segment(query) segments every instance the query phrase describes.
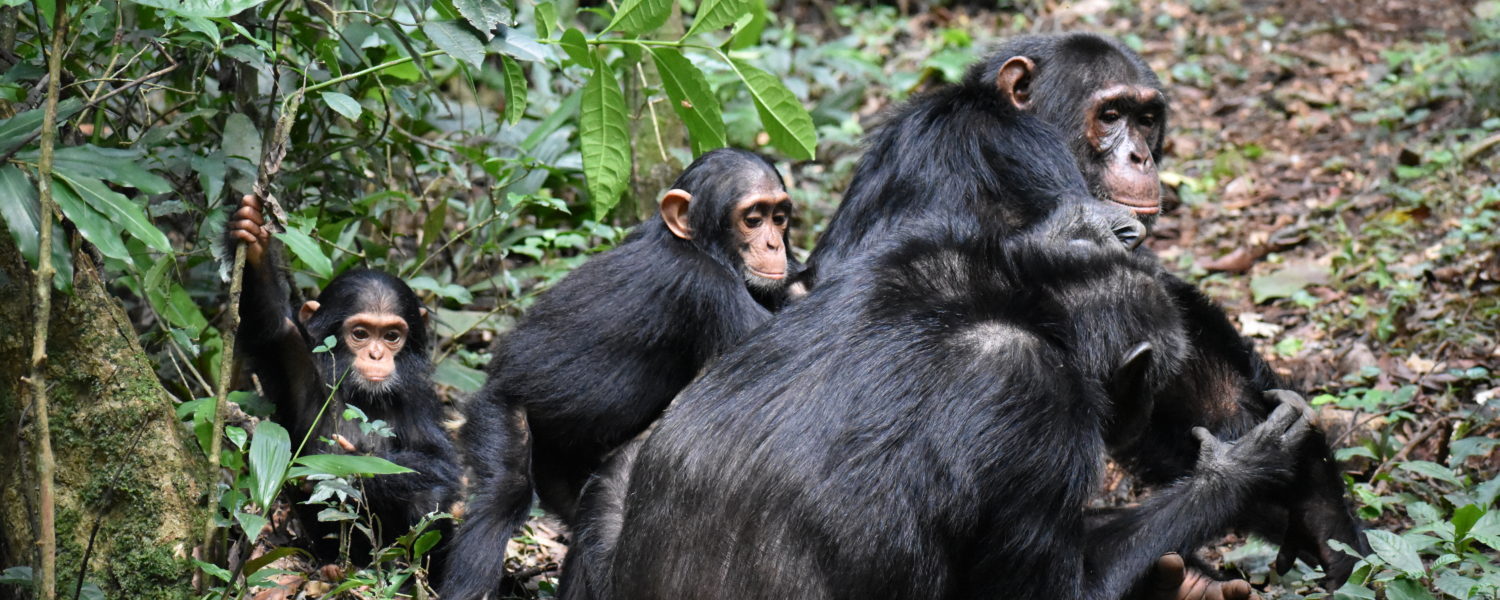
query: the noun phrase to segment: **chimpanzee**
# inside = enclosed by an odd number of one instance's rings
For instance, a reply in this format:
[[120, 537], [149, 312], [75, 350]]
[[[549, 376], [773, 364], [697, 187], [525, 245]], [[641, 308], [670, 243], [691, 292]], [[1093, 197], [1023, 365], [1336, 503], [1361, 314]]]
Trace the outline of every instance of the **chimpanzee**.
[[[801, 599], [1120, 598], [1168, 551], [1188, 550], [1206, 541], [1258, 494], [1289, 480], [1290, 450], [1307, 435], [1310, 409], [1295, 394], [1277, 393], [1283, 403], [1265, 422], [1231, 445], [1197, 428], [1201, 449], [1192, 475], [1152, 496], [1144, 506], [1093, 522], [1085, 506], [1097, 488], [1111, 415], [1147, 407], [1154, 392], [1175, 377], [1188, 349], [1178, 313], [1157, 280], [1155, 261], [1122, 248], [1111, 231], [1115, 217], [1090, 200], [1075, 172], [1076, 190], [1018, 190], [1037, 204], [1061, 191], [1062, 205], [1048, 215], [1018, 220], [1014, 233], [968, 229], [901, 236], [832, 277], [714, 365], [683, 391], [641, 446], [628, 478], [616, 543], [588, 566], [589, 596], [597, 598]], [[1050, 158], [1067, 160], [1060, 143]]]
[[[1157, 77], [1138, 55], [1112, 40], [1089, 33], [1019, 38], [1004, 44], [988, 58], [970, 69], [962, 83], [919, 99], [894, 114], [869, 145], [843, 201], [796, 285], [806, 289], [898, 231], [914, 234], [959, 220], [967, 226], [1005, 230], [1014, 227], [989, 201], [997, 196], [962, 192], [1014, 184], [1000, 177], [1008, 172], [990, 168], [996, 161], [977, 145], [992, 132], [972, 127], [968, 96], [998, 93], [1013, 105], [1060, 128], [1094, 197], [1131, 210], [1147, 226], [1160, 210], [1160, 186], [1157, 173], [1168, 113], [1167, 97]], [[1115, 458], [1148, 484], [1161, 485], [1181, 476], [1193, 467], [1197, 443], [1185, 433], [1197, 425], [1232, 440], [1265, 418], [1272, 408], [1261, 392], [1285, 386], [1233, 327], [1221, 309], [1189, 283], [1160, 268], [1157, 274], [1187, 321], [1192, 353], [1183, 378], [1160, 394], [1152, 412], [1125, 416], [1111, 445]], [[1315, 431], [1297, 454], [1299, 483], [1290, 496], [1269, 499], [1236, 519], [1238, 527], [1254, 531], [1282, 545], [1278, 566], [1285, 570], [1297, 556], [1322, 565], [1332, 588], [1348, 578], [1356, 559], [1330, 548], [1325, 541], [1333, 538], [1360, 550], [1368, 547], [1345, 501], [1343, 483], [1325, 436]], [[1119, 228], [1119, 239], [1136, 248], [1144, 229]]]
[[[413, 291], [397, 277], [373, 270], [351, 270], [336, 277], [316, 299], [293, 309], [278, 245], [270, 240], [258, 198], [246, 195], [231, 220], [230, 236], [247, 244], [237, 345], [268, 398], [275, 404], [274, 420], [287, 428], [295, 445], [313, 432], [304, 452], [376, 455], [417, 472], [362, 479], [364, 498], [382, 543], [392, 542], [431, 511], [448, 511], [459, 491], [460, 468], [457, 453], [441, 425], [444, 410], [430, 379], [431, 366], [426, 311]], [[299, 520], [313, 539], [314, 555], [329, 562], [339, 559], [338, 527], [316, 520], [319, 507], [298, 504]], [[345, 406], [359, 407], [371, 421], [383, 420], [395, 434], [388, 437], [364, 432], [357, 422], [342, 419]], [[363, 560], [370, 549], [363, 536], [354, 535], [355, 560]], [[311, 351], [331, 335], [336, 341], [330, 352], [317, 354]], [[442, 565], [440, 550], [434, 557], [431, 573], [436, 578]], [[437, 526], [448, 537], [444, 520]]]
[[612, 451], [644, 431], [709, 361], [767, 320], [786, 299], [785, 282], [801, 266], [790, 257], [786, 240], [793, 207], [777, 169], [765, 159], [746, 150], [722, 149], [703, 154], [682, 173], [661, 201], [659, 214], [636, 228], [619, 247], [589, 260], [538, 299], [522, 320], [496, 344], [486, 384], [465, 409], [467, 421], [460, 435], [471, 471], [471, 493], [443, 593], [444, 600], [476, 598], [495, 588], [502, 576], [505, 544], [527, 517], [534, 489], [544, 507], [571, 522], [581, 487]]

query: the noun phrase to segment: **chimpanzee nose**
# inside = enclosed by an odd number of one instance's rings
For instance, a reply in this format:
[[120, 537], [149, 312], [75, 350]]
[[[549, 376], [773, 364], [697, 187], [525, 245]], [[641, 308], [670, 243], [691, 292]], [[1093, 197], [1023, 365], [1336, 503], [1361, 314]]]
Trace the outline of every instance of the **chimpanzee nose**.
[[1136, 148], [1129, 153], [1131, 164], [1138, 168], [1143, 169], [1153, 166], [1153, 162], [1151, 153], [1144, 149]]
[[1142, 223], [1133, 219], [1130, 219], [1119, 223], [1113, 227], [1113, 232], [1117, 239], [1128, 249], [1133, 250], [1140, 246], [1145, 239], [1146, 229]]

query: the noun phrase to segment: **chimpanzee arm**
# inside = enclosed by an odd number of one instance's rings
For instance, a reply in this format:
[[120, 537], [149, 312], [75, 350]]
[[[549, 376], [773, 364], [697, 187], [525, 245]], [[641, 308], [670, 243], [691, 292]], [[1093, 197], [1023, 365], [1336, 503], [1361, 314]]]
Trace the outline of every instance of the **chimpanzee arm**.
[[1088, 533], [1086, 587], [1098, 598], [1120, 598], [1136, 584], [1165, 551], [1187, 554], [1216, 534], [1245, 508], [1247, 500], [1270, 483], [1290, 477], [1291, 454], [1311, 431], [1311, 409], [1296, 394], [1278, 392], [1283, 401], [1267, 420], [1233, 443], [1220, 442], [1206, 430], [1198, 427], [1192, 432], [1200, 441], [1199, 459], [1193, 476], [1155, 494], [1139, 509], [1120, 512], [1117, 518], [1093, 526]]

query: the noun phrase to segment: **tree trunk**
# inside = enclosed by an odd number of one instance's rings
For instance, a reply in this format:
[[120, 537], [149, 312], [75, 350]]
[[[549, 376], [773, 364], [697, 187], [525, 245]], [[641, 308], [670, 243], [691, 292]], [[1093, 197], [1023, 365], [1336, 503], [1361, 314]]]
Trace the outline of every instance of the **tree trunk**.
[[[201, 455], [175, 417], [173, 401], [161, 386], [123, 310], [104, 288], [98, 272], [86, 254], [76, 259], [73, 295], [56, 293], [47, 337], [51, 440], [56, 456], [57, 589], [59, 598], [73, 598], [87, 549], [92, 544], [84, 580], [99, 586], [108, 598], [190, 598], [192, 537], [208, 513], [202, 504], [207, 475]], [[31, 339], [32, 275], [9, 235], [0, 235], [0, 568], [35, 564], [36, 492], [33, 430], [28, 407], [19, 405]], [[30, 596], [12, 586], [0, 586], [0, 598]]]

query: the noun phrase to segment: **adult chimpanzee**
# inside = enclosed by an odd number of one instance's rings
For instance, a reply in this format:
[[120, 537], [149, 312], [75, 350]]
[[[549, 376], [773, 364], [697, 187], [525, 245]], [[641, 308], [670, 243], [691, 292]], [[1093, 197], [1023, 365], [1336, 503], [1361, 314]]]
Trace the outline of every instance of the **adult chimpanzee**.
[[1099, 482], [1111, 415], [1135, 409], [1175, 375], [1187, 349], [1177, 312], [1155, 278], [1156, 264], [1119, 246], [1099, 205], [1086, 200], [1077, 174], [1073, 199], [1032, 227], [1018, 219], [1013, 237], [993, 232], [932, 232], [891, 245], [827, 281], [687, 387], [639, 449], [625, 494], [617, 543], [587, 577], [594, 598], [811, 599], [1121, 598], [1165, 551], [1193, 549], [1214, 534], [1256, 494], [1283, 483], [1292, 460], [1287, 451], [1306, 436], [1308, 407], [1294, 393], [1260, 426], [1230, 445], [1199, 429], [1200, 457], [1190, 478], [1156, 493], [1143, 507], [1093, 523], [1086, 507]]
[[[269, 400], [275, 403], [275, 421], [288, 429], [294, 443], [314, 434], [305, 451], [374, 455], [416, 471], [412, 473], [379, 476], [363, 481], [364, 499], [383, 543], [389, 543], [431, 511], [446, 511], [458, 496], [460, 472], [458, 457], [441, 424], [444, 410], [429, 378], [431, 369], [425, 307], [401, 279], [374, 270], [354, 270], [339, 275], [313, 300], [293, 309], [278, 249], [266, 229], [259, 199], [246, 195], [230, 223], [231, 236], [247, 244], [238, 346]], [[322, 560], [338, 560], [337, 527], [317, 521], [318, 507], [297, 504], [301, 523], [313, 539], [314, 553]], [[341, 418], [345, 406], [358, 407], [371, 421], [383, 420], [395, 434], [388, 437], [362, 431], [358, 423]], [[337, 341], [328, 354], [313, 354], [312, 349], [330, 335]], [[357, 535], [351, 547], [368, 553], [368, 543]], [[433, 574], [442, 566], [438, 554]], [[318, 438], [333, 442], [325, 447]]]
[[[1002, 45], [989, 59], [972, 67], [961, 84], [920, 98], [895, 114], [872, 140], [844, 200], [811, 257], [801, 283], [810, 287], [897, 231], [916, 234], [957, 221], [968, 227], [1004, 230], [1014, 226], [990, 201], [1004, 196], [968, 192], [1006, 186], [1005, 171], [985, 168], [993, 161], [979, 142], [994, 133], [973, 127], [969, 96], [997, 92], [1015, 107], [1036, 115], [1061, 129], [1094, 197], [1131, 209], [1148, 226], [1161, 208], [1156, 164], [1161, 155], [1168, 108], [1166, 95], [1155, 75], [1138, 55], [1112, 40], [1090, 34], [1019, 38]], [[1158, 395], [1153, 411], [1119, 416], [1111, 446], [1116, 459], [1149, 484], [1162, 485], [1181, 476], [1193, 467], [1198, 445], [1186, 432], [1199, 425], [1232, 440], [1265, 418], [1272, 408], [1261, 392], [1284, 386], [1249, 343], [1240, 337], [1223, 312], [1192, 285], [1159, 268], [1158, 276], [1186, 320], [1191, 352], [1184, 376]], [[1297, 453], [1297, 485], [1236, 518], [1237, 524], [1282, 544], [1281, 568], [1299, 556], [1322, 565], [1332, 586], [1346, 580], [1356, 559], [1331, 549], [1325, 541], [1333, 538], [1359, 549], [1367, 546], [1343, 496], [1343, 484], [1325, 437], [1319, 432], [1309, 436]], [[1138, 244], [1142, 230], [1119, 229], [1121, 240]]]
[[762, 157], [742, 150], [723, 149], [706, 153], [688, 167], [661, 200], [659, 214], [636, 228], [620, 247], [591, 259], [539, 298], [522, 321], [497, 343], [485, 386], [468, 406], [461, 436], [472, 473], [471, 497], [458, 536], [451, 569], [442, 590], [445, 600], [476, 598], [495, 588], [502, 575], [505, 544], [526, 518], [534, 489], [545, 507], [571, 522], [580, 489], [609, 453], [645, 430], [705, 364], [769, 318], [785, 299], [784, 282], [799, 266], [788, 254], [787, 231], [793, 207], [777, 170]]

